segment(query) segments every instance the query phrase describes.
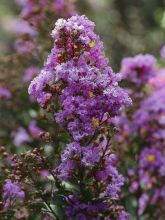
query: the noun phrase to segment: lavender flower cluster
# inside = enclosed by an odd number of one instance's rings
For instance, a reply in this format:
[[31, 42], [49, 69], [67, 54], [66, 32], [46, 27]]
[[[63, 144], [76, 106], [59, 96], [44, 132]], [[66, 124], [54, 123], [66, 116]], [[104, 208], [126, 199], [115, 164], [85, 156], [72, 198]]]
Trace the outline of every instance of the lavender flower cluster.
[[[162, 208], [165, 202], [164, 198], [165, 166], [164, 142], [165, 136], [165, 125], [164, 121], [165, 117], [165, 108], [164, 69], [156, 67], [156, 59], [150, 55], [138, 55], [132, 58], [125, 58], [122, 62], [121, 72], [124, 76], [125, 83], [129, 86], [125, 89], [129, 89], [130, 82], [135, 84], [131, 88], [131, 92], [134, 104], [134, 107], [129, 112], [124, 112], [118, 117], [113, 120], [114, 124], [119, 127], [119, 131], [116, 137], [117, 143], [126, 147], [134, 154], [130, 154], [134, 159], [130, 158], [132, 161], [132, 165], [129, 170], [127, 170], [129, 189], [129, 193], [134, 195], [137, 201], [137, 209], [136, 216], [142, 216], [147, 215], [148, 208], [152, 206], [158, 207], [156, 211], [155, 208], [150, 214], [150, 218], [163, 215]], [[126, 164], [128, 162], [124, 161], [122, 162]], [[138, 100], [137, 97], [141, 97]]]
[[[161, 147], [165, 137], [165, 110], [165, 92], [164, 88], [161, 89], [153, 93], [145, 100], [141, 103], [141, 107], [137, 110], [133, 116], [134, 123], [135, 129], [140, 135], [142, 139], [144, 139], [148, 143], [156, 146]], [[155, 124], [154, 125], [154, 126], [151, 125]]]
[[111, 125], [110, 118], [120, 113], [123, 107], [131, 104], [131, 100], [126, 92], [118, 86], [118, 82], [120, 79], [120, 75], [116, 75], [108, 65], [108, 61], [103, 52], [103, 45], [98, 36], [93, 31], [95, 25], [84, 16], [74, 16], [67, 20], [62, 19], [58, 20], [52, 33], [54, 41], [54, 46], [42, 71], [31, 83], [29, 87], [29, 94], [36, 98], [40, 105], [48, 110], [50, 105], [57, 105], [54, 100], [57, 96], [59, 105], [55, 107], [58, 112], [54, 112], [55, 120], [58, 124], [66, 129], [73, 140], [64, 151], [61, 158], [61, 164], [53, 170], [59, 180], [73, 182], [79, 186], [80, 190], [91, 191], [90, 200], [84, 203], [84, 199], [82, 194], [76, 193], [69, 195], [69, 207], [66, 214], [70, 220], [75, 216], [78, 219], [94, 218], [101, 219], [99, 216], [106, 216], [115, 219], [127, 219], [127, 215], [121, 207], [116, 206], [116, 212], [114, 209], [115, 201], [119, 198], [118, 194], [123, 183], [124, 179], [118, 172], [116, 168], [117, 160], [110, 147], [110, 141], [111, 137], [110, 128]]
[[148, 54], [144, 55], [140, 54], [136, 56], [132, 58], [133, 57], [124, 58], [122, 61], [121, 67], [121, 71], [123, 75], [123, 77], [130, 81], [130, 82], [135, 84], [137, 86], [142, 86], [146, 84], [150, 77], [151, 77], [155, 75], [154, 66], [156, 63], [156, 59], [151, 55]]

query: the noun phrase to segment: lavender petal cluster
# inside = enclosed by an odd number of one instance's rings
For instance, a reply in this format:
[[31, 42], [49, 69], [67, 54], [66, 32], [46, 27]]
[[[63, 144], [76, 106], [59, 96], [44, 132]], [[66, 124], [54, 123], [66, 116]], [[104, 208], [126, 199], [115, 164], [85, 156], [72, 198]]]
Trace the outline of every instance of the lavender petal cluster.
[[68, 206], [66, 213], [68, 219], [72, 219], [75, 215], [78, 219], [102, 219], [98, 216], [104, 215], [108, 219], [117, 219], [124, 220], [128, 217], [121, 206], [116, 205], [116, 202], [119, 198], [119, 194], [124, 181], [124, 177], [118, 173], [117, 166], [117, 158], [112, 152], [110, 145], [111, 136], [109, 131], [111, 124], [110, 119], [121, 112], [122, 108], [131, 104], [131, 100], [126, 92], [119, 86], [118, 82], [121, 78], [120, 74], [115, 74], [108, 65], [108, 61], [103, 51], [103, 44], [94, 32], [95, 25], [84, 16], [74, 16], [67, 20], [59, 19], [56, 23], [55, 28], [52, 33], [54, 41], [54, 46], [41, 72], [31, 83], [28, 91], [39, 103], [44, 108], [49, 112], [49, 106], [53, 106], [57, 110], [53, 112], [56, 122], [68, 132], [73, 141], [66, 147], [61, 156], [61, 163], [53, 171], [54, 175], [62, 182], [70, 182], [79, 186], [81, 190], [91, 191], [91, 195], [89, 201], [84, 201], [83, 194], [76, 192], [69, 195], [69, 201], [74, 200]]
[[[158, 70], [155, 68], [156, 64], [156, 59], [151, 55], [141, 55], [141, 54], [131, 58], [127, 58], [123, 59], [122, 64], [121, 72], [125, 81], [126, 88], [129, 90], [134, 102], [134, 107], [128, 112], [124, 112], [118, 117], [113, 120], [114, 124], [119, 128], [119, 132], [117, 136], [117, 143], [121, 144], [123, 148], [131, 151], [131, 154], [132, 166], [128, 173], [128, 181], [130, 185], [129, 189], [129, 193], [135, 196], [137, 203], [136, 216], [144, 216], [148, 209], [152, 206], [158, 207], [159, 211], [164, 205], [164, 201], [165, 163], [165, 156], [163, 147], [165, 138], [165, 107], [164, 70], [163, 68]], [[150, 215], [156, 216], [155, 212]]]
[[123, 59], [122, 61], [121, 68], [121, 72], [124, 78], [128, 81], [132, 83], [138, 87], [142, 86], [146, 84], [150, 78], [150, 77], [154, 76], [156, 71], [154, 67], [155, 67], [156, 62], [156, 58], [153, 56], [149, 54], [144, 54], [146, 55], [140, 54], [133, 57], [128, 57]]
[[31, 120], [30, 122], [27, 131], [25, 128], [21, 127], [20, 127], [15, 131], [12, 132], [11, 137], [13, 138], [13, 142], [15, 146], [20, 146], [25, 144], [31, 142], [36, 139], [39, 139], [41, 132], [43, 132], [43, 130], [38, 126], [36, 121], [35, 120]]

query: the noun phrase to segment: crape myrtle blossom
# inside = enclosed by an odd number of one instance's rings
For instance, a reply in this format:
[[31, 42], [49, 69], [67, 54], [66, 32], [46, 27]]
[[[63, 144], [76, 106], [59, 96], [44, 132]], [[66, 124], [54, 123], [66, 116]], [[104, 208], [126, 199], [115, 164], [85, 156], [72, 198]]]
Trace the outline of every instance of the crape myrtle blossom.
[[19, 127], [16, 132], [12, 132], [13, 141], [16, 146], [20, 146], [21, 145], [32, 141], [31, 137], [30, 136], [27, 132], [23, 127]]
[[12, 96], [11, 92], [6, 88], [1, 86], [0, 87], [0, 99], [2, 99], [6, 100], [11, 98]]
[[31, 120], [30, 122], [27, 131], [25, 128], [21, 127], [18, 128], [17, 131], [12, 132], [11, 136], [12, 136], [14, 144], [17, 146], [18, 146], [31, 142], [36, 139], [39, 139], [40, 137], [41, 132], [43, 132], [43, 130], [39, 127], [38, 126], [36, 121], [35, 120]]
[[151, 87], [150, 93], [147, 98], [146, 98], [140, 103], [140, 107], [136, 110], [134, 112], [132, 116], [131, 128], [134, 133], [140, 141], [139, 142], [138, 151], [139, 155], [136, 155], [136, 159], [137, 163], [133, 169], [133, 175], [129, 176], [130, 186], [130, 192], [137, 196], [139, 210], [138, 211], [138, 216], [143, 216], [147, 209], [151, 204], [159, 208], [164, 206], [164, 195], [165, 169], [165, 158], [164, 149], [165, 129], [165, 125], [164, 121], [165, 117], [165, 96], [164, 81], [160, 79], [164, 78], [163, 74], [164, 74], [163, 70], [158, 71], [156, 76], [150, 78], [148, 85], [150, 89]]
[[9, 207], [13, 205], [17, 202], [19, 202], [23, 201], [25, 197], [25, 193], [24, 192], [21, 188], [20, 184], [17, 182], [12, 182], [9, 178], [4, 185], [3, 188], [3, 193], [2, 195], [3, 199], [3, 203], [4, 209], [8, 209]]
[[136, 131], [140, 136], [143, 139], [152, 145], [156, 146], [161, 147], [164, 142], [165, 136], [165, 89], [163, 88], [153, 93], [145, 100], [141, 103], [141, 107], [134, 113], [133, 118], [133, 125]]
[[123, 78], [139, 87], [145, 85], [145, 83], [147, 83], [150, 78], [151, 77], [155, 75], [155, 71], [154, 67], [156, 63], [156, 61], [155, 57], [149, 54], [144, 54], [146, 55], [140, 54], [133, 57], [129, 57], [125, 58], [122, 60], [121, 71]]
[[118, 86], [117, 82], [118, 78], [112, 71], [109, 67], [105, 68], [101, 75], [98, 68], [88, 66], [85, 62], [82, 66], [74, 67], [73, 63], [68, 62], [65, 64], [61, 64], [61, 71], [57, 65], [56, 77], [58, 82], [62, 81], [68, 85], [63, 91], [60, 97], [60, 103], [63, 108], [56, 115], [56, 122], [60, 124], [62, 127], [66, 127], [68, 131], [72, 134], [75, 140], [80, 140], [84, 137], [89, 135], [93, 135], [96, 128], [100, 129], [99, 128], [100, 124], [105, 120], [104, 116], [109, 113], [111, 117], [119, 113], [122, 105], [129, 105], [130, 101], [126, 93]]
[[[105, 115], [108, 114], [111, 116], [118, 114], [123, 105], [129, 105], [131, 101], [126, 92], [118, 86], [118, 82], [120, 79], [120, 75], [115, 75], [110, 67], [106, 67], [108, 62], [103, 53], [103, 46], [98, 37], [93, 31], [95, 25], [84, 17], [75, 16], [67, 21], [60, 19], [57, 23], [55, 29], [52, 34], [55, 40], [55, 44], [53, 49], [47, 60], [45, 67], [38, 76], [31, 83], [29, 89], [29, 94], [35, 97], [42, 107], [44, 107], [51, 102], [52, 97], [58, 93], [53, 91], [57, 88], [61, 94], [59, 100], [62, 110], [55, 114], [56, 120], [59, 124], [68, 129], [73, 136], [75, 140], [79, 140], [88, 135], [93, 135], [95, 128], [99, 126], [103, 121]], [[52, 83], [52, 89], [48, 90]], [[67, 44], [62, 44], [63, 41]]]
[[[103, 44], [94, 32], [95, 25], [84, 16], [74, 16], [67, 20], [59, 19], [56, 23], [55, 28], [52, 33], [54, 41], [54, 46], [41, 72], [31, 83], [29, 87], [29, 94], [32, 95], [47, 112], [53, 113], [55, 117], [55, 121], [69, 133], [72, 141], [63, 152], [61, 156], [61, 163], [52, 171], [60, 182], [72, 182], [80, 188], [80, 192], [74, 192], [69, 195], [68, 204], [68, 208], [66, 208], [66, 215], [69, 220], [75, 217], [78, 219], [101, 219], [101, 215], [107, 219], [124, 220], [128, 218], [128, 216], [121, 207], [116, 204], [124, 179], [118, 172], [116, 167], [118, 161], [115, 155], [113, 154], [110, 146], [111, 134], [110, 128], [111, 124], [111, 118], [120, 113], [122, 108], [131, 104], [131, 100], [128, 95], [118, 84], [122, 76], [113, 73], [112, 69], [108, 65], [108, 61], [103, 52]], [[84, 197], [90, 192], [88, 200]], [[55, 106], [53, 111], [49, 106]], [[54, 101], [58, 99], [58, 103]]]
[[[100, 144], [99, 146], [92, 144], [88, 146], [83, 147], [78, 143], [74, 142], [70, 144], [69, 144], [63, 154], [61, 158], [62, 162], [59, 167], [57, 167], [54, 171], [58, 176], [58, 178], [65, 181], [70, 180], [74, 180], [74, 179], [78, 181], [80, 173], [82, 172], [83, 168], [83, 167], [88, 169], [88, 178], [90, 178], [90, 173], [93, 172], [94, 174], [94, 179], [90, 181], [102, 181], [103, 183], [103, 191], [104, 192], [100, 193], [100, 198], [104, 197], [109, 196], [113, 199], [118, 199], [118, 192], [120, 192], [120, 189], [124, 182], [124, 178], [119, 174], [116, 168], [117, 162], [115, 155], [111, 153], [109, 149], [107, 150], [106, 151], [107, 145]], [[96, 166], [100, 166], [99, 167], [96, 172], [94, 170]], [[105, 152], [109, 155], [104, 157]], [[109, 178], [111, 178], [111, 181], [109, 181]]]
[[28, 127], [28, 130], [32, 138], [37, 139], [40, 137], [41, 132], [43, 132], [43, 130], [37, 125], [37, 121], [33, 120], [31, 120]]
[[138, 219], [144, 216], [150, 217], [147, 219], [154, 219], [158, 216], [164, 216], [164, 203], [165, 163], [164, 143], [165, 137], [165, 91], [164, 87], [165, 83], [165, 78], [164, 69], [158, 69], [156, 65], [156, 60], [153, 56], [148, 54], [144, 55], [141, 54], [134, 57], [124, 58], [122, 62], [121, 73], [123, 79], [125, 88], [129, 93], [133, 100], [134, 104], [132, 108], [124, 110], [120, 115], [113, 118], [112, 120], [118, 131], [114, 139], [114, 143], [119, 146], [119, 155], [121, 159], [121, 167], [127, 174], [126, 180], [129, 187], [124, 196], [123, 202], [132, 197], [137, 204], [134, 210]]
[[147, 147], [141, 152], [140, 157], [139, 165], [141, 169], [147, 170], [152, 172], [154, 170], [161, 168], [162, 163], [164, 158], [161, 151], [155, 148], [147, 148]]

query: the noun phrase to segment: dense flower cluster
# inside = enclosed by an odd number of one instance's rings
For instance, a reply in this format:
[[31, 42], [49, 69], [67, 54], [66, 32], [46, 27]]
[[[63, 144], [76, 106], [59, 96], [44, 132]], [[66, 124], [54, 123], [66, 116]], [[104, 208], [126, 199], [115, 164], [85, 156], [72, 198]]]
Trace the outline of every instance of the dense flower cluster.
[[[118, 133], [115, 140], [120, 146], [124, 150], [129, 152], [127, 161], [123, 161], [122, 166], [128, 166], [131, 168], [126, 171], [128, 174], [128, 179], [129, 190], [128, 194], [133, 195], [137, 201], [137, 206], [135, 212], [137, 216], [148, 216], [148, 209], [152, 206], [158, 207], [159, 211], [150, 212], [150, 217], [161, 216], [162, 212], [161, 210], [164, 205], [164, 201], [165, 163], [164, 145], [165, 133], [165, 125], [164, 121], [165, 117], [165, 88], [164, 90], [165, 81], [164, 68], [157, 69], [155, 68], [156, 62], [155, 58], [150, 55], [138, 55], [132, 58], [123, 58], [121, 72], [123, 75], [125, 86], [132, 96], [134, 104], [133, 108], [129, 112], [124, 112], [119, 116], [114, 118], [113, 122], [118, 129]], [[133, 83], [133, 86], [129, 83]]]
[[122, 74], [123, 72], [123, 77], [126, 78], [127, 81], [129, 81], [137, 86], [142, 86], [146, 83], [147, 83], [150, 78], [151, 77], [155, 75], [154, 66], [156, 63], [156, 59], [151, 55], [147, 54], [145, 55], [139, 54], [138, 56], [125, 58], [122, 60], [121, 69]]
[[[139, 108], [140, 108], [141, 103], [147, 95], [145, 87], [149, 87], [150, 90], [156, 90], [157, 88], [160, 89], [160, 86], [163, 86], [163, 80], [162, 82], [163, 76], [163, 69], [158, 71], [155, 67], [156, 65], [156, 59], [151, 55], [148, 54], [144, 55], [140, 54], [133, 57], [124, 58], [121, 63], [121, 73], [125, 86], [126, 90], [133, 100], [134, 106], [130, 113], [123, 112], [112, 120], [114, 124], [118, 129], [118, 134], [117, 132], [116, 140], [122, 144], [126, 144], [127, 146], [128, 139], [137, 128], [137, 127], [138, 126], [133, 123], [133, 117], [136, 117], [135, 122], [140, 123], [140, 120], [138, 120], [138, 117], [144, 117], [145, 113], [137, 115], [137, 118], [134, 114], [134, 110], [135, 111]], [[143, 122], [141, 123], [141, 127], [142, 129]], [[148, 114], [150, 114], [149, 111]]]
[[131, 102], [126, 94], [117, 84], [117, 76], [115, 76], [110, 68], [106, 68], [100, 75], [99, 69], [91, 67], [85, 64], [81, 63], [80, 67], [68, 62], [60, 66], [61, 70], [58, 70], [59, 66], [57, 66], [56, 77], [57, 75], [57, 82], [62, 81], [68, 85], [63, 91], [60, 97], [60, 103], [63, 108], [56, 115], [56, 120], [61, 126], [66, 127], [68, 131], [72, 134], [75, 140], [80, 140], [86, 136], [90, 136], [93, 135], [96, 128], [99, 129], [100, 125], [109, 118], [118, 113], [122, 105], [127, 105]]
[[[54, 104], [56, 111], [54, 112], [56, 122], [67, 130], [70, 134], [74, 142], [70, 143], [64, 151], [61, 158], [61, 164], [53, 170], [58, 179], [62, 181], [73, 182], [79, 185], [80, 190], [92, 191], [89, 201], [84, 203], [84, 199], [82, 193], [76, 193], [69, 198], [78, 200], [72, 208], [72, 212], [67, 211], [66, 215], [70, 218], [74, 216], [78, 219], [93, 218], [101, 216], [112, 216], [113, 219], [127, 219], [127, 214], [123, 211], [122, 207], [116, 206], [116, 211], [113, 210], [114, 201], [118, 199], [118, 194], [123, 183], [123, 178], [118, 172], [116, 168], [117, 161], [115, 156], [111, 151], [110, 146], [111, 132], [109, 127], [111, 124], [110, 119], [114, 116], [120, 113], [122, 108], [131, 104], [131, 100], [125, 91], [119, 87], [118, 82], [121, 78], [120, 75], [116, 75], [108, 65], [108, 61], [103, 52], [103, 45], [98, 36], [93, 31], [95, 25], [84, 16], [74, 16], [67, 20], [59, 19], [52, 33], [54, 41], [54, 46], [42, 71], [31, 83], [29, 87], [29, 94], [36, 98], [40, 105], [49, 111], [49, 106]], [[54, 101], [54, 97], [58, 98], [58, 107]], [[100, 199], [103, 203], [98, 203]]]
[[[99, 198], [94, 202], [84, 203], [83, 201], [84, 199], [82, 195], [80, 196], [76, 193], [71, 197], [71, 201], [76, 195], [76, 201], [71, 202], [70, 206], [67, 210], [67, 215], [69, 217], [77, 216], [77, 219], [81, 219], [80, 216], [97, 217], [101, 215], [117, 217], [114, 219], [127, 219], [128, 216], [120, 206], [116, 207], [118, 209], [117, 214], [113, 208], [111, 202], [119, 199], [119, 193], [123, 184], [124, 180], [123, 176], [119, 174], [116, 168], [117, 163], [117, 159], [115, 155], [111, 153], [107, 142], [106, 144], [104, 140], [103, 143], [99, 143], [91, 144], [88, 146], [80, 146], [80, 144], [75, 142], [68, 145], [61, 158], [62, 162], [54, 171], [60, 180], [67, 181], [77, 182], [81, 181], [82, 176], [86, 175], [86, 184], [90, 186], [86, 186], [86, 193], [92, 191], [94, 197]], [[121, 218], [122, 214], [123, 212], [123, 218]], [[82, 185], [83, 188], [83, 182]], [[81, 191], [81, 185], [80, 188]], [[98, 201], [101, 200], [101, 202]]]
[[[135, 172], [139, 174], [138, 180], [139, 186], [145, 194], [147, 199], [143, 199], [143, 194], [139, 199], [139, 203], [143, 200], [143, 207], [139, 214], [142, 215], [146, 208], [148, 204], [163, 206], [165, 201], [164, 196], [165, 168], [165, 156], [164, 152], [165, 126], [164, 120], [165, 118], [165, 91], [162, 85], [164, 83], [159, 78], [164, 76], [159, 73], [154, 79], [154, 83], [152, 80], [152, 87], [154, 84], [155, 91], [151, 93], [149, 97], [141, 103], [141, 107], [135, 113], [133, 117], [133, 124], [135, 131], [144, 143], [143, 149], [141, 151], [139, 158], [139, 163], [137, 167]], [[152, 189], [152, 194], [149, 193]], [[148, 149], [146, 145], [150, 146]]]
[[[82, 87], [84, 83], [89, 83], [86, 85], [89, 98], [96, 95], [92, 93], [98, 89], [98, 94], [107, 97], [109, 93], [115, 97], [118, 103], [118, 110], [122, 104], [130, 103], [130, 101], [127, 97], [126, 92], [125, 95], [118, 86], [117, 83], [119, 77], [114, 75], [112, 71], [109, 67], [106, 67], [108, 62], [103, 53], [103, 45], [100, 41], [97, 35], [93, 33], [94, 24], [83, 17], [74, 16], [67, 21], [62, 19], [58, 20], [55, 29], [52, 33], [52, 35], [55, 41], [54, 48], [49, 56], [44, 69], [41, 72], [38, 77], [34, 79], [29, 88], [29, 93], [33, 95], [37, 99], [39, 103], [43, 106], [49, 101], [52, 96], [52, 91], [46, 91], [46, 85], [55, 84], [63, 83], [68, 83], [68, 88], [74, 85], [74, 80], [79, 88], [78, 82], [79, 84], [78, 75], [83, 77], [81, 81], [79, 82]], [[103, 68], [104, 74], [102, 74], [98, 68]], [[92, 86], [92, 80], [98, 81], [96, 85], [94, 83]], [[120, 92], [124, 94], [117, 98]], [[71, 75], [75, 71], [77, 72]], [[110, 88], [111, 84], [112, 84], [112, 88]], [[106, 88], [107, 84], [109, 87]], [[112, 105], [111, 109], [114, 107]], [[69, 67], [69, 71], [67, 71]], [[90, 72], [88, 76], [89, 70]]]

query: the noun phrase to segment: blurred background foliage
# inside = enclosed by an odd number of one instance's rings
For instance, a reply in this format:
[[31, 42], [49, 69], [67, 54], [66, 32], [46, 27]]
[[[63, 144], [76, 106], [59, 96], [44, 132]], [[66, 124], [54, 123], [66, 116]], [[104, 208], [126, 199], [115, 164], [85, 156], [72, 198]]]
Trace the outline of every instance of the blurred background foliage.
[[[105, 49], [108, 56], [110, 57], [111, 65], [115, 70], [115, 71], [119, 71], [119, 66], [121, 59], [125, 56], [130, 56], [134, 55], [138, 53], [153, 53], [156, 57], [159, 53], [159, 50], [165, 41], [165, 0], [95, 0], [77, 0], [77, 7], [79, 14], [85, 14], [96, 23], [96, 30], [100, 35], [105, 45]], [[19, 14], [20, 8], [16, 5], [14, 0], [0, 0], [0, 24], [1, 28], [0, 35], [0, 54], [10, 54], [13, 49], [13, 41], [15, 37], [12, 26], [12, 20], [16, 18]]]

